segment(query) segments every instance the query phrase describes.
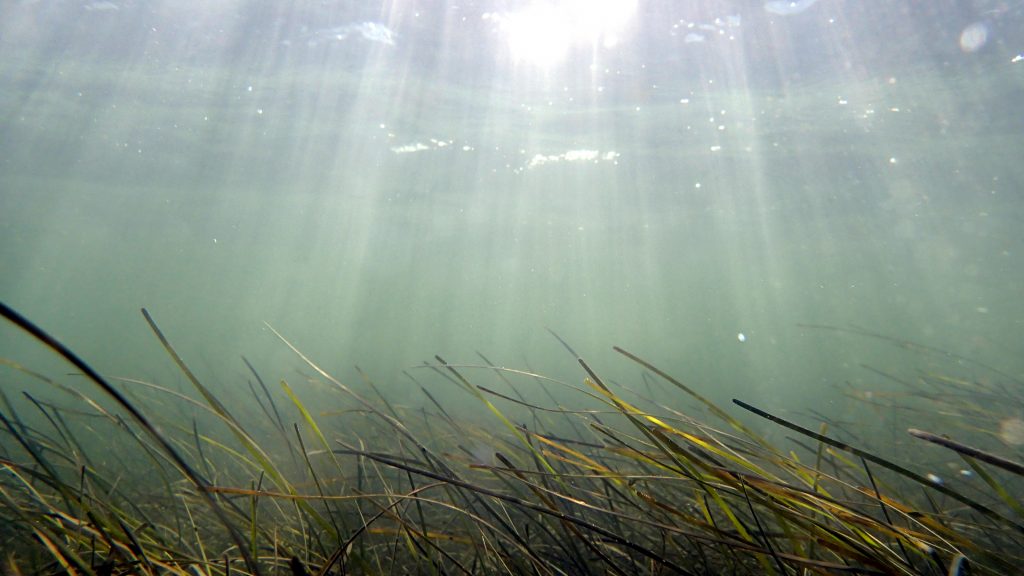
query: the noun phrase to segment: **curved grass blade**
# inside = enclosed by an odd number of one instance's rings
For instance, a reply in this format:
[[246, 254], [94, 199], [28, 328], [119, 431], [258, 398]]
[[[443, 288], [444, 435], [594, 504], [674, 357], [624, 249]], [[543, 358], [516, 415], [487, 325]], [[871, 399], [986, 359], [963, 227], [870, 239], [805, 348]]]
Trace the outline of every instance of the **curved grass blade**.
[[0, 314], [17, 326], [41, 342], [80, 370], [127, 411], [132, 418], [156, 441], [177, 466], [198, 489], [211, 509], [228, 531], [231, 538], [238, 547], [249, 570], [256, 575], [261, 574], [259, 567], [252, 555], [244, 538], [228, 517], [213, 495], [203, 490], [209, 484], [200, 474], [188, 464], [171, 444], [132, 403], [90, 366], [59, 341], [23, 316], [0, 301]]
[[819, 434], [810, 430], [759, 409], [738, 399], [732, 401], [738, 406], [772, 422], [778, 424], [839, 449], [856, 455], [890, 470], [952, 498], [992, 519], [996, 520], [1024, 534], [1024, 526], [1000, 514], [994, 510], [945, 486], [931, 481], [923, 476], [873, 454]]
[[1024, 476], [1024, 464], [1010, 460], [936, 434], [912, 428], [907, 431], [911, 436], [939, 445], [974, 459], [979, 460], [1008, 471], [1019, 476]]

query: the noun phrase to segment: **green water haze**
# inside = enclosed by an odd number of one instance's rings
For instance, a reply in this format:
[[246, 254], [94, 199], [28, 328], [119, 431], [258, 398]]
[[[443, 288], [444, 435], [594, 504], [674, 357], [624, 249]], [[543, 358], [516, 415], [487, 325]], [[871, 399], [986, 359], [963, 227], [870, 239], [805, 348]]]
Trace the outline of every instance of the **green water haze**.
[[[610, 374], [635, 367], [601, 363], [615, 344], [634, 350], [723, 403], [738, 395], [791, 413], [809, 409], [878, 424], [842, 391], [886, 391], [899, 385], [864, 370], [861, 365], [917, 367], [898, 347], [801, 327], [807, 324], [860, 328], [948, 351], [1019, 377], [1024, 371], [1024, 227], [1024, 112], [1024, 9], [1019, 2], [759, 2], [401, 2], [64, 2], [39, 0], [0, 5], [0, 299], [55, 334], [103, 373], [180, 384], [181, 377], [138, 312], [145, 306], [211, 390], [242, 403], [249, 394], [242, 354], [275, 379], [296, 374], [296, 357], [268, 330], [270, 325], [342, 381], [360, 381], [356, 365], [403, 405], [421, 406], [402, 373], [440, 355], [452, 363], [480, 363], [479, 352], [498, 365], [529, 369], [576, 382], [583, 376], [549, 329]], [[53, 376], [69, 371], [58, 359], [9, 325], [0, 327], [0, 356]], [[476, 415], [480, 405], [442, 389], [438, 395]]]

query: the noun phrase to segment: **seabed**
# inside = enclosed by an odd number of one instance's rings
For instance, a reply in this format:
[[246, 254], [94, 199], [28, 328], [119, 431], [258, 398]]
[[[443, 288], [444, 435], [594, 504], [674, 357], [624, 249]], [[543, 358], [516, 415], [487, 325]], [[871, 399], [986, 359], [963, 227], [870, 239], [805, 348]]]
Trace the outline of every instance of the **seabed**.
[[[975, 361], [985, 380], [922, 372], [902, 380], [916, 406], [928, 405], [936, 425], [969, 420], [976, 431], [966, 442], [966, 426], [907, 431], [908, 445], [962, 462], [963, 481], [935, 477], [819, 415], [813, 430], [739, 399], [724, 407], [632, 352], [617, 347], [602, 363], [622, 362], [634, 376], [621, 382], [607, 381], [552, 332], [579, 367], [579, 380], [563, 381], [483, 361], [456, 365], [440, 357], [406, 374], [423, 395], [424, 408], [409, 409], [389, 401], [367, 375], [357, 387], [331, 376], [275, 330], [274, 334], [295, 353], [308, 377], [336, 389], [338, 412], [317, 413], [285, 379], [272, 387], [246, 359], [249, 389], [262, 417], [245, 423], [197, 378], [146, 310], [143, 318], [196, 393], [190, 396], [154, 383], [103, 376], [34, 323], [0, 302], [3, 316], [69, 362], [95, 386], [69, 385], [2, 358], [4, 381], [16, 377], [64, 395], [58, 403], [0, 381], [0, 561], [7, 574], [180, 574], [189, 576], [347, 574], [796, 574], [1013, 574], [1024, 565], [1024, 510], [1018, 496], [1023, 466], [1015, 460], [1002, 408], [1022, 406], [1021, 382]], [[431, 393], [426, 379], [444, 379], [479, 403], [490, 424], [461, 420]], [[952, 353], [853, 328], [804, 326], [840, 337], [871, 338], [957, 366], [973, 362]], [[901, 410], [901, 396], [864, 399], [876, 409]], [[521, 393], [525, 386], [544, 391], [551, 402], [539, 405]], [[9, 395], [24, 394], [31, 412], [18, 413]], [[578, 407], [555, 400], [555, 390], [579, 397]], [[786, 440], [774, 443], [757, 430], [770, 430]], [[191, 410], [202, 418], [174, 418]], [[678, 398], [678, 406], [653, 399]]]

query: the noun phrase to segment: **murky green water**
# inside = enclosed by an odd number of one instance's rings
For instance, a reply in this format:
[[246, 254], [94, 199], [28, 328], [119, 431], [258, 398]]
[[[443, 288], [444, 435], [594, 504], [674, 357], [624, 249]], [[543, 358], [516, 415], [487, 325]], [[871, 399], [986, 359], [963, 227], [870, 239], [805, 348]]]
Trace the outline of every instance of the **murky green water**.
[[[527, 50], [518, 45], [526, 2], [263, 3], [40, 2], [7, 2], [0, 7], [0, 298], [52, 331], [105, 373], [160, 379], [176, 374], [137, 311], [145, 305], [198, 372], [230, 396], [246, 373], [240, 353], [271, 373], [289, 375], [297, 362], [263, 325], [273, 325], [326, 368], [353, 381], [357, 363], [390, 392], [403, 391], [401, 371], [439, 354], [450, 361], [478, 363], [477, 350], [499, 365], [526, 367], [578, 380], [579, 370], [544, 328], [551, 328], [600, 366], [614, 344], [637, 350], [721, 401], [737, 394], [779, 405], [836, 410], [834, 386], [850, 378], [864, 387], [887, 386], [858, 367], [895, 361], [893, 351], [800, 328], [798, 324], [854, 325], [947, 349], [1021, 374], [1024, 264], [1022, 166], [1023, 10], [1019, 2], [858, 2], [823, 0], [774, 13], [759, 2], [642, 2], [608, 24], [586, 19], [582, 10], [550, 2], [556, 20], [527, 22]], [[46, 353], [6, 326], [0, 334], [0, 355], [45, 368]]]
[[88, 378], [10, 322], [0, 323], [0, 544], [11, 570], [37, 574], [163, 571], [186, 574], [353, 572], [576, 573], [766, 573], [817, 570], [1004, 574], [1022, 563], [1020, 481], [1024, 440], [1024, 228], [1024, 4], [1019, 0], [546, 0], [261, 1], [15, 0], [0, 3], [0, 301], [54, 334], [107, 378]]

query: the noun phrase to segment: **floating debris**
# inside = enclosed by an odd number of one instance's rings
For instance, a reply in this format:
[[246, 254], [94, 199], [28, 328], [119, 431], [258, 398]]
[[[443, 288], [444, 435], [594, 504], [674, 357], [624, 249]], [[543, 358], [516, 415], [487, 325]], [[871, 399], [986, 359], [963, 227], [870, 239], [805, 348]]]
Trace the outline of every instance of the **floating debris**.
[[602, 153], [597, 150], [579, 149], [577, 150], [569, 150], [560, 154], [546, 155], [538, 154], [534, 155], [528, 163], [527, 168], [529, 169], [548, 164], [565, 162], [570, 163], [582, 163], [589, 162], [593, 163], [604, 162], [614, 162], [619, 158], [620, 154], [614, 151], [610, 151]]
[[343, 41], [353, 37], [357, 37], [372, 42], [388, 45], [394, 45], [396, 34], [388, 27], [380, 23], [367, 21], [335, 27], [316, 30], [300, 37], [305, 40], [308, 46], [314, 46], [335, 41]]
[[764, 8], [767, 12], [779, 15], [793, 15], [803, 12], [815, 4], [818, 0], [775, 0], [765, 3]]
[[740, 27], [742, 20], [739, 14], [715, 18], [712, 22], [690, 21], [682, 18], [672, 25], [672, 36], [686, 30], [683, 40], [684, 44], [705, 43], [709, 38], [722, 37], [732, 40], [737, 39], [735, 34]]

